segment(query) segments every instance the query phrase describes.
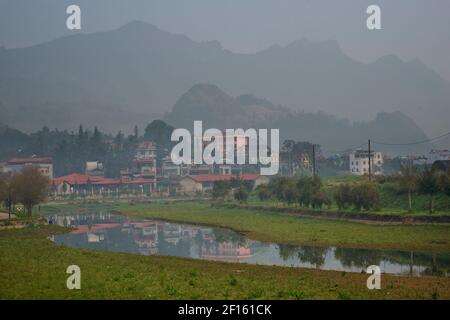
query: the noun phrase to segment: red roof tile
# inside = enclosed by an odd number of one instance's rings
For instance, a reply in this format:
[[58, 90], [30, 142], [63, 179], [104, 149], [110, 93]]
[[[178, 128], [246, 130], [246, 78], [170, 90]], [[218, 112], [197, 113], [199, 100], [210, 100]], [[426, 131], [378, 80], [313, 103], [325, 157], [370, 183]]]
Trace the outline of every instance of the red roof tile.
[[40, 163], [45, 164], [51, 164], [53, 163], [52, 158], [44, 157], [32, 157], [30, 158], [14, 158], [8, 161], [7, 164], [12, 165], [23, 164], [27, 164], [31, 163], [38, 164]]
[[205, 182], [224, 181], [228, 181], [234, 179], [246, 181], [253, 181], [257, 179], [260, 175], [258, 174], [244, 174], [240, 175], [195, 175], [189, 176], [189, 177], [198, 182]]
[[131, 162], [138, 164], [153, 164], [154, 162], [154, 160], [152, 159], [135, 159]]
[[89, 180], [91, 183], [98, 182], [104, 179], [104, 178], [99, 177], [80, 174], [76, 173], [72, 174], [60, 177], [54, 179], [54, 184], [58, 185], [64, 182], [68, 183], [72, 185], [82, 185], [87, 184]]
[[129, 180], [123, 181], [124, 184], [133, 185], [140, 185], [153, 184], [155, 180], [151, 179], [137, 178], [139, 179]]
[[135, 184], [142, 185], [151, 184], [155, 181], [151, 179], [140, 178], [132, 180], [125, 180], [105, 178], [96, 176], [92, 176], [74, 173], [66, 176], [59, 177], [54, 179], [54, 184], [58, 185], [65, 182], [71, 185], [86, 185], [89, 181], [93, 185], [99, 185], [103, 186], [108, 185], [121, 185], [119, 184], [128, 185], [137, 185]]

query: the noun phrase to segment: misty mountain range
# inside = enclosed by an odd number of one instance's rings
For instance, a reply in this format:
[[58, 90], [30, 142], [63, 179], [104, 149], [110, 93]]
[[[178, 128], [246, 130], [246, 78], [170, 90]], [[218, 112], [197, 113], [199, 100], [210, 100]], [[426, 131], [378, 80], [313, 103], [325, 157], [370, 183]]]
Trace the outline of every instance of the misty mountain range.
[[[166, 113], [165, 119], [175, 126], [194, 116], [207, 116], [206, 122], [234, 127], [243, 125], [278, 127], [282, 129], [282, 135], [300, 140], [316, 139], [338, 149], [370, 136], [382, 140], [405, 142], [426, 138], [420, 127], [431, 137], [447, 131], [450, 114], [450, 85], [438, 75], [419, 61], [404, 62], [394, 56], [385, 56], [372, 63], [364, 64], [356, 61], [343, 54], [336, 42], [330, 41], [316, 43], [305, 40], [297, 41], [285, 47], [274, 46], [255, 54], [237, 54], [223, 49], [218, 42], [196, 42], [183, 35], [173, 35], [147, 23], [133, 22], [113, 31], [70, 36], [27, 48], [13, 49], [0, 49], [0, 122], [30, 132], [43, 126], [74, 129], [82, 122], [85, 126], [96, 125], [107, 131], [129, 130], [136, 124], [142, 126]], [[192, 93], [205, 94], [204, 104], [191, 110]], [[197, 82], [213, 84], [218, 87], [197, 86]], [[274, 106], [270, 100], [285, 106]], [[423, 145], [419, 148], [428, 149], [431, 145]]]
[[[322, 149], [326, 154], [335, 153], [341, 153], [349, 148], [355, 148], [363, 144], [363, 148], [367, 146], [367, 139], [376, 137], [379, 142], [423, 141], [427, 139], [426, 135], [414, 121], [399, 111], [390, 113], [380, 112], [374, 120], [366, 122], [351, 122], [347, 120], [339, 120], [334, 116], [323, 113], [308, 113], [295, 111], [282, 106], [276, 106], [266, 99], [261, 99], [252, 95], [242, 95], [235, 98], [229, 95], [216, 86], [209, 84], [199, 84], [194, 86], [177, 101], [171, 112], [165, 115], [164, 120], [174, 126], [193, 130], [193, 121], [202, 119], [204, 128], [280, 128], [280, 140], [290, 139], [313, 142], [321, 145]], [[373, 145], [379, 150], [386, 151], [392, 154], [405, 154], [417, 152], [426, 153], [433, 147], [429, 142], [420, 145], [408, 146], [399, 146]]]

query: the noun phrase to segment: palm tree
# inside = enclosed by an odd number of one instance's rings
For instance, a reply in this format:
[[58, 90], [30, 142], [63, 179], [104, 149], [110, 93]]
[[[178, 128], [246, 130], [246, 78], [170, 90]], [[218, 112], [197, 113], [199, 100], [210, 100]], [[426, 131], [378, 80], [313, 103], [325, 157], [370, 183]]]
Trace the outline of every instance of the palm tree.
[[412, 194], [416, 191], [417, 185], [417, 171], [415, 167], [411, 166], [404, 166], [402, 165], [400, 169], [400, 173], [399, 181], [400, 187], [408, 192], [408, 198], [409, 210], [411, 213], [412, 209]]
[[434, 170], [427, 167], [418, 175], [418, 182], [419, 192], [423, 194], [429, 195], [430, 199], [430, 203], [429, 208], [430, 213], [433, 213], [434, 209], [434, 195], [439, 192], [439, 183], [438, 178]]

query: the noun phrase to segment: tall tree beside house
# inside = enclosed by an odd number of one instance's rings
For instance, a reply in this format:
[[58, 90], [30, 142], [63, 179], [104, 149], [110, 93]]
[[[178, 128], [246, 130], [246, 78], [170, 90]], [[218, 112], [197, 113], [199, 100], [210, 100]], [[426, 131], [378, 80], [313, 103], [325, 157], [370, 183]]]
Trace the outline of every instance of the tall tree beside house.
[[333, 195], [336, 203], [338, 207], [338, 210], [343, 210], [348, 208], [352, 203], [352, 188], [350, 184], [346, 183], [337, 186], [335, 190]]
[[220, 199], [223, 201], [227, 197], [231, 190], [231, 186], [229, 181], [215, 181], [213, 186], [212, 195], [213, 199]]
[[167, 124], [161, 120], [154, 120], [146, 127], [144, 137], [145, 139], [153, 141], [156, 145], [157, 166], [161, 166], [162, 160], [165, 156], [171, 149], [174, 143], [171, 140], [171, 136], [174, 129], [173, 127]]
[[310, 161], [312, 158], [312, 152], [313, 146], [310, 142], [306, 142], [290, 140], [285, 140], [283, 143], [280, 154], [282, 160], [286, 161], [288, 163], [289, 171], [288, 175], [298, 175], [302, 176], [310, 174], [310, 168], [312, 164], [304, 160]]
[[15, 205], [18, 201], [17, 200], [17, 193], [16, 195], [17, 184], [15, 180], [11, 174], [0, 174], [0, 205], [3, 204], [8, 210], [8, 218], [11, 219], [11, 214]]
[[126, 139], [122, 132], [119, 132], [114, 139], [114, 144], [106, 154], [105, 159], [105, 177], [116, 178], [120, 177], [120, 170], [129, 168], [130, 165], [135, 154], [136, 148], [138, 141], [134, 135], [129, 135]]
[[15, 185], [15, 191], [17, 198], [18, 202], [22, 203], [27, 213], [28, 217], [31, 217], [32, 213], [33, 207], [45, 201], [47, 194], [48, 194], [49, 182], [48, 178], [44, 176], [40, 173], [39, 169], [35, 167], [27, 167], [22, 170], [22, 172], [12, 177], [13, 181], [12, 183]]
[[402, 165], [400, 169], [399, 184], [401, 189], [407, 192], [408, 194], [408, 207], [409, 211], [412, 211], [412, 194], [416, 191], [417, 185], [417, 171], [415, 167], [411, 166], [406, 166]]
[[268, 185], [264, 184], [263, 185], [259, 185], [256, 190], [257, 192], [258, 197], [260, 201], [264, 201], [268, 200], [272, 197], [272, 193], [271, 189]]
[[418, 178], [418, 188], [420, 193], [424, 194], [429, 196], [429, 212], [432, 213], [434, 212], [434, 197], [440, 190], [439, 182], [438, 177], [435, 171], [431, 168], [425, 167], [422, 172], [419, 173]]
[[440, 187], [442, 192], [446, 194], [448, 196], [450, 196], [450, 169], [448, 169], [446, 173], [440, 175], [439, 180]]
[[7, 197], [7, 190], [6, 175], [0, 174], [0, 208], [5, 201]]
[[234, 194], [234, 198], [241, 203], [247, 202], [247, 201], [249, 194], [248, 189], [243, 185], [242, 185], [238, 187]]

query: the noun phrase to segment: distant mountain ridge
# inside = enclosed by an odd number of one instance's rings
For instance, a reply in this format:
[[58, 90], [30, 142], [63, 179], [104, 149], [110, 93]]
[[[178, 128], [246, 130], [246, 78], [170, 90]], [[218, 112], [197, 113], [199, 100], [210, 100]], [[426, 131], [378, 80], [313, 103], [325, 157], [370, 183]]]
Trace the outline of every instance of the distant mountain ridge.
[[[379, 142], [400, 143], [426, 140], [427, 136], [413, 120], [399, 111], [389, 113], [381, 112], [372, 121], [352, 123], [323, 113], [308, 113], [295, 111], [282, 106], [276, 106], [268, 100], [258, 98], [252, 95], [242, 95], [235, 98], [222, 91], [219, 87], [211, 84], [196, 84], [181, 97], [174, 106], [171, 112], [166, 114], [164, 120], [176, 127], [181, 127], [192, 130], [194, 120], [202, 120], [204, 129], [209, 128], [217, 128], [221, 129], [232, 128], [276, 128], [280, 129], [281, 140], [290, 139], [313, 142], [321, 145], [323, 150], [327, 153], [341, 153], [349, 148], [355, 148], [361, 145], [365, 147], [369, 138]], [[395, 155], [413, 153], [427, 153], [433, 146], [429, 142], [420, 145], [406, 146], [391, 146], [374, 144], [373, 148]]]
[[[301, 39], [286, 46], [274, 46], [254, 54], [237, 54], [223, 49], [218, 41], [196, 42], [183, 35], [174, 35], [147, 23], [132, 22], [116, 30], [91, 34], [70, 36], [27, 48], [0, 50], [0, 97], [7, 109], [12, 110], [19, 108], [40, 110], [47, 103], [54, 105], [76, 105], [82, 110], [98, 108], [100, 114], [104, 105], [113, 105], [132, 114], [145, 115], [168, 112], [178, 98], [196, 83], [213, 83], [235, 96], [245, 93], [250, 93], [287, 106], [298, 111], [314, 112], [321, 111], [354, 120], [371, 120], [380, 112], [400, 111], [413, 119], [431, 136], [447, 131], [450, 114], [450, 85], [438, 75], [419, 61], [403, 62], [395, 56], [385, 56], [372, 63], [363, 64], [344, 55], [335, 41], [313, 42]], [[84, 118], [77, 114], [77, 120]]]
[[0, 105], [0, 113], [4, 122], [15, 128], [28, 133], [34, 132], [40, 129], [44, 126], [55, 129], [74, 131], [78, 130], [79, 125], [82, 124], [89, 128], [97, 127], [103, 131], [110, 133], [116, 133], [120, 131], [127, 133], [131, 133], [135, 125], [141, 128], [145, 128], [152, 120], [160, 118], [163, 114], [145, 113], [141, 113], [127, 110], [115, 104], [97, 101], [88, 101], [69, 102], [41, 102], [30, 105], [26, 104], [14, 107], [8, 107]]

